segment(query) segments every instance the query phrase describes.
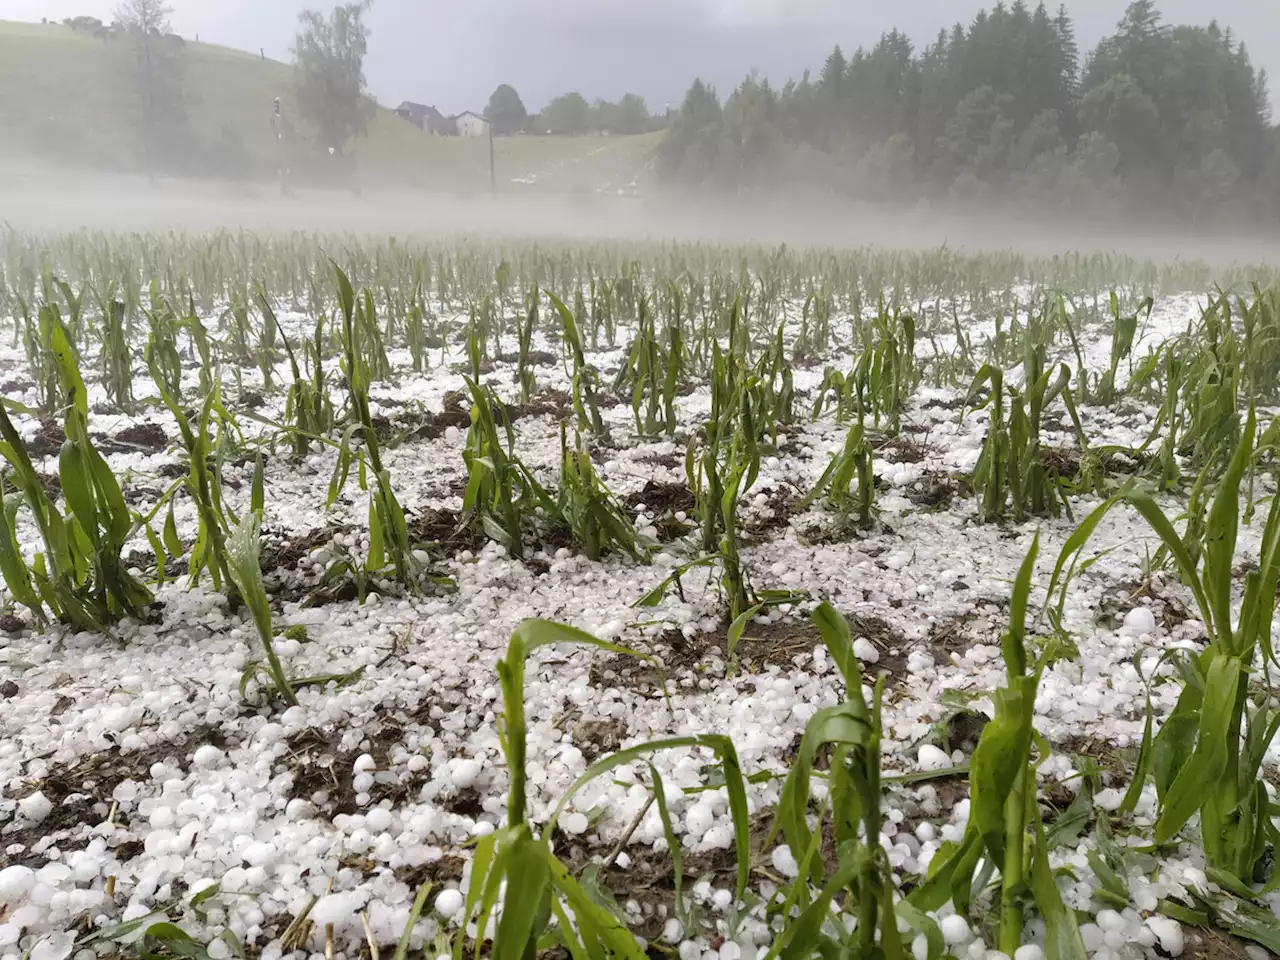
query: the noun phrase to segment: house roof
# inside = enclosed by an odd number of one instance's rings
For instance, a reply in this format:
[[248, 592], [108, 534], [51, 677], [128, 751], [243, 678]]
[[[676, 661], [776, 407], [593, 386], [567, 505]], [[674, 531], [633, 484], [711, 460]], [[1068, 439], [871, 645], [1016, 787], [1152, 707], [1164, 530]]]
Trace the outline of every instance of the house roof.
[[463, 111], [456, 115], [457, 119], [466, 116], [473, 117], [487, 123], [488, 119], [482, 115], [471, 111]]
[[435, 118], [443, 119], [443, 116], [437, 108], [431, 105], [426, 105], [410, 101], [404, 101], [396, 108], [396, 112], [401, 112], [428, 116]]

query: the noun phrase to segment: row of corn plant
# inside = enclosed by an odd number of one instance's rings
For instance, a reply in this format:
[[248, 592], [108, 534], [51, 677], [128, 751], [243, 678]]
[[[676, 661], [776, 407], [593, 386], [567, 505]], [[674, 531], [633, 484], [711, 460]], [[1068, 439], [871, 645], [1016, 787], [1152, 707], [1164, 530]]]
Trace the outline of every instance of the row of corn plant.
[[[59, 456], [59, 480], [68, 512], [64, 514], [49, 494], [5, 408], [0, 404], [0, 453], [13, 471], [6, 476], [20, 496], [5, 500], [0, 513], [0, 567], [11, 597], [29, 609], [38, 622], [44, 622], [46, 608], [52, 616], [84, 629], [101, 630], [118, 616], [141, 616], [152, 598], [150, 592], [127, 571], [119, 554], [135, 529], [135, 520], [125, 503], [118, 481], [88, 435], [88, 398], [68, 332], [56, 306], [48, 303], [40, 309], [41, 338], [49, 347], [58, 372], [58, 404], [64, 412], [64, 440]], [[44, 547], [29, 563], [21, 552], [15, 533], [15, 518], [22, 504], [28, 508]]]

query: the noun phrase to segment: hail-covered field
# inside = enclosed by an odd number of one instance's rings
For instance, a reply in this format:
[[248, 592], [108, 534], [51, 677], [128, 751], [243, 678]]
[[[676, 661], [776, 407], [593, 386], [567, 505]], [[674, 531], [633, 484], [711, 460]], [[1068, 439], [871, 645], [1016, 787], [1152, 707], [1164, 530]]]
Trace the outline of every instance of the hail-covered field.
[[[1017, 957], [1261, 956], [1280, 943], [1271, 880], [1269, 629], [1274, 593], [1270, 414], [1280, 317], [1271, 298], [1239, 285], [1228, 316], [1200, 270], [1140, 268], [1129, 262], [653, 249], [332, 246], [355, 289], [345, 316], [337, 273], [307, 237], [243, 252], [244, 238], [36, 240], [9, 236], [1, 369], [16, 446], [7, 435], [5, 497], [17, 566], [36, 582], [51, 550], [14, 459], [23, 445], [45, 498], [90, 559], [108, 550], [66, 496], [90, 467], [68, 459], [69, 358], [85, 380], [88, 438], [117, 479], [130, 519], [121, 562], [154, 598], [92, 629], [43, 595], [26, 605], [8, 576], [0, 648], [0, 956], [353, 957], [403, 949], [433, 957], [490, 941], [495, 954], [522, 955], [527, 941], [569, 953], [734, 958], [816, 955], [820, 940], [892, 956], [979, 958], [1018, 944]], [[1118, 502], [1059, 570], [1059, 556], [1083, 520], [1113, 493], [1142, 488], [1184, 537], [1170, 550], [1136, 502]], [[257, 514], [271, 644], [286, 683], [273, 680], [238, 558]], [[613, 647], [560, 641], [509, 654], [531, 618], [572, 626]], [[1203, 840], [1206, 798], [1229, 775], [1242, 785], [1222, 839]], [[1267, 622], [1256, 649], [1243, 650], [1245, 592], [1256, 579]], [[1213, 692], [1238, 682], [1248, 738], [1230, 759], [1232, 697], [1217, 711]], [[331, 399], [315, 428], [299, 425], [300, 380]], [[72, 563], [68, 591], [100, 589], [105, 567]], [[1206, 588], [1198, 594], [1178, 550], [1199, 561]], [[213, 528], [230, 558], [215, 588]], [[513, 761], [522, 764], [519, 817], [513, 817]], [[202, 515], [199, 474], [218, 495]], [[1240, 505], [1237, 543], [1222, 532]]]

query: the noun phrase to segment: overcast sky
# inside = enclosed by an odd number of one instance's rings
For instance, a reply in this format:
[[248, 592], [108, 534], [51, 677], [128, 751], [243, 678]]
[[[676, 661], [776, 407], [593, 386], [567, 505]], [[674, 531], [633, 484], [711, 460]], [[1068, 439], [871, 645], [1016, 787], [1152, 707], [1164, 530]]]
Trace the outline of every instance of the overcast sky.
[[[896, 25], [918, 43], [930, 42], [940, 27], [970, 20], [982, 3], [962, 0], [920, 0], [891, 4], [867, 0], [376, 0], [368, 17], [371, 33], [366, 72], [372, 94], [391, 107], [405, 99], [434, 104], [446, 113], [483, 109], [493, 88], [502, 81], [513, 84], [533, 111], [554, 95], [577, 88], [589, 99], [615, 99], [629, 90], [644, 95], [654, 110], [678, 101], [695, 75], [714, 83], [723, 96], [753, 68], [778, 83], [819, 66], [836, 40], [849, 52]], [[249, 50], [265, 49], [268, 55], [288, 60], [298, 11], [307, 5], [325, 7], [330, 0], [172, 0], [174, 29], [185, 36]], [[1254, 63], [1280, 75], [1280, 46], [1275, 43], [1278, 18], [1270, 0], [1162, 0], [1167, 21], [1202, 24], [1214, 17], [1248, 39]], [[109, 20], [116, 0], [0, 0], [0, 19], [36, 20], [86, 14]], [[1116, 24], [1128, 0], [1067, 0], [1084, 51]]]

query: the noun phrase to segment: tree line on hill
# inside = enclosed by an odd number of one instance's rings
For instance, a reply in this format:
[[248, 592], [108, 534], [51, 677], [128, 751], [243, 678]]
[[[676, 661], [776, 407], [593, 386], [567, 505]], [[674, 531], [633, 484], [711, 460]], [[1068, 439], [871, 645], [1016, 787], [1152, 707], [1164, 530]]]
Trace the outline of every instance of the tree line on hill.
[[1132, 0], [1115, 31], [1082, 59], [1070, 15], [1018, 0], [981, 11], [968, 27], [957, 24], [919, 51], [896, 29], [847, 58], [837, 45], [815, 78], [809, 74], [778, 89], [752, 73], [723, 101], [700, 79], [690, 87], [657, 156], [658, 176], [668, 184], [734, 193], [818, 190], [869, 200], [1023, 206], [1055, 210], [1161, 208], [1195, 221], [1280, 214], [1280, 136], [1271, 125], [1265, 72], [1253, 66], [1244, 42], [1215, 22], [1203, 27], [1165, 24], [1154, 0]]
[[530, 114], [516, 90], [510, 84], [501, 84], [494, 91], [484, 112], [497, 136], [521, 133], [570, 136], [597, 134], [621, 136], [641, 134], [662, 128], [666, 123], [665, 117], [652, 115], [644, 98], [634, 93], [625, 94], [616, 103], [600, 99], [590, 103], [581, 93], [574, 91], [555, 97], [540, 113]]

